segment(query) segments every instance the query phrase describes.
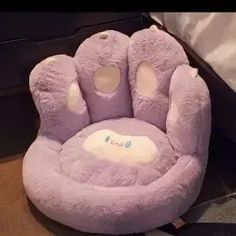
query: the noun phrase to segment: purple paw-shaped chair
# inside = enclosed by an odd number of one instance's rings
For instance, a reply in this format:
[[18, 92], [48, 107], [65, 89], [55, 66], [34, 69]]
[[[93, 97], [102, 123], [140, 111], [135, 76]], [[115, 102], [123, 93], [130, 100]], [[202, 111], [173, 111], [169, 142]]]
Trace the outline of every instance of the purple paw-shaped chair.
[[168, 34], [153, 26], [148, 29], [141, 30], [129, 37], [119, 32], [111, 30], [96, 34], [85, 40], [78, 49], [74, 58], [64, 55], [55, 55], [44, 60], [35, 66], [30, 76], [30, 89], [42, 122], [37, 137], [25, 155], [23, 166], [23, 179], [25, 188], [29, 198], [40, 211], [50, 218], [79, 230], [93, 233], [120, 234], [143, 232], [175, 220], [189, 208], [199, 194], [207, 163], [211, 119], [209, 91], [195, 68], [190, 67], [186, 54], [178, 42]]

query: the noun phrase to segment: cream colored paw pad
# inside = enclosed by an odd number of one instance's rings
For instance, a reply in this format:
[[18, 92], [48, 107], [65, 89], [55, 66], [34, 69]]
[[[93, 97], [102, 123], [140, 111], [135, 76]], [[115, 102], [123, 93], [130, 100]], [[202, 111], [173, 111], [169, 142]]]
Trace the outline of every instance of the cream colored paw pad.
[[136, 76], [136, 83], [137, 93], [142, 96], [149, 96], [149, 97], [153, 96], [153, 95], [158, 87], [159, 84], [157, 78], [154, 68], [154, 67], [151, 63], [147, 62], [142, 62], [138, 68]]
[[68, 91], [67, 105], [69, 109], [70, 110], [75, 112], [79, 110], [81, 110], [84, 105], [84, 103], [80, 89], [77, 81], [76, 81], [72, 83], [69, 88]]
[[105, 94], [110, 94], [116, 91], [118, 88], [121, 82], [121, 74], [119, 68], [112, 66], [107, 66], [103, 67], [98, 68], [94, 74], [94, 80], [93, 78], [94, 85], [97, 91], [98, 91]]
[[125, 164], [138, 164], [136, 163], [146, 164], [150, 163], [153, 159], [158, 157], [158, 151], [156, 146], [152, 140], [146, 136], [134, 136], [122, 135], [111, 130], [107, 129], [96, 131], [88, 136], [84, 142], [83, 147], [86, 151], [92, 153], [96, 158], [108, 160], [114, 162], [119, 162]]
[[192, 78], [196, 78], [198, 75], [198, 70], [199, 69], [195, 68], [191, 70], [190, 73], [190, 74]]
[[105, 31], [100, 33], [99, 34], [99, 38], [102, 39], [106, 39], [108, 37], [108, 33]]
[[177, 123], [180, 116], [180, 111], [178, 105], [176, 103], [172, 102], [171, 104], [170, 111], [169, 111], [171, 114], [171, 116], [169, 116], [169, 122], [170, 122], [174, 125]]
[[158, 31], [159, 30], [157, 26], [156, 25], [152, 25], [151, 24], [150, 29], [154, 31]]
[[45, 59], [45, 63], [48, 64], [52, 63], [53, 62], [58, 60], [54, 57], [47, 57], [49, 58]]

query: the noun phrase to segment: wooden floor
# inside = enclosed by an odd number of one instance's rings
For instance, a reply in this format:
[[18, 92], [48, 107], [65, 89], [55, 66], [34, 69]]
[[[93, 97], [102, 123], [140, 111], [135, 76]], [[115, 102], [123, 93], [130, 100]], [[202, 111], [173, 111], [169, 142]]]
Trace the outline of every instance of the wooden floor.
[[0, 160], [0, 236], [48, 236], [55, 235], [59, 236], [66, 235], [64, 236], [79, 235], [86, 235], [85, 233], [81, 233], [62, 225], [55, 222], [49, 219], [40, 213], [29, 201], [26, 196], [22, 182], [22, 162], [23, 154], [14, 156]]

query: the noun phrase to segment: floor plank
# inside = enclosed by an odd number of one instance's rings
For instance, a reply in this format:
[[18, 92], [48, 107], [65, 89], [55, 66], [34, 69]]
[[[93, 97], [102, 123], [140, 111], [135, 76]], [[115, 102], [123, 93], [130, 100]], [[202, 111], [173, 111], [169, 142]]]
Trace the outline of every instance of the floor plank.
[[22, 182], [22, 166], [23, 154], [8, 157], [0, 160], [0, 236], [31, 236], [35, 235], [39, 236], [64, 235], [68, 236], [81, 235], [88, 235], [88, 234], [79, 232], [50, 220], [38, 211], [27, 198], [24, 189]]

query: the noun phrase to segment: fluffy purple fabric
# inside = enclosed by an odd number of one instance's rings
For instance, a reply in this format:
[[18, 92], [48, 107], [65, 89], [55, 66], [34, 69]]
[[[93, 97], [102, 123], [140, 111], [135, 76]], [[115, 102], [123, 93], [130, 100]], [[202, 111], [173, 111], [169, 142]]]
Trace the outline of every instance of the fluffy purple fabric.
[[171, 78], [170, 91], [170, 106], [167, 118], [167, 135], [173, 148], [178, 155], [188, 154], [193, 155], [198, 154], [204, 156], [207, 152], [210, 135], [211, 117], [210, 97], [208, 89], [205, 83], [200, 76], [196, 74], [196, 78], [192, 76], [193, 68], [188, 65], [182, 65], [177, 67]]
[[[143, 232], [173, 221], [186, 211], [194, 201], [199, 193], [206, 168], [211, 120], [209, 92], [204, 82], [188, 64], [187, 58], [181, 46], [169, 35], [161, 31], [147, 29], [136, 33], [130, 39], [121, 33], [113, 31], [107, 31], [107, 36], [97, 34], [86, 40], [77, 51], [74, 61], [70, 57], [63, 55], [58, 55], [37, 65], [32, 72], [30, 78], [30, 88], [37, 108], [40, 114], [41, 123], [40, 132], [37, 138], [26, 153], [23, 164], [23, 180], [26, 191], [31, 201], [35, 204], [37, 208], [50, 218], [79, 230], [93, 233], [122, 234]], [[87, 137], [102, 129], [109, 129], [122, 135], [139, 136], [145, 136], [152, 140], [160, 154], [159, 158], [155, 158], [148, 164], [140, 164], [128, 165], [97, 158], [96, 154], [85, 149], [83, 145]], [[122, 82], [114, 93], [106, 95], [94, 90], [93, 75], [98, 68], [112, 64], [121, 70]], [[153, 64], [159, 85], [154, 97], [142, 97], [137, 94], [136, 71], [141, 62], [149, 62]], [[132, 92], [130, 95], [127, 75], [127, 48], [129, 39], [128, 55], [129, 65], [129, 80]], [[77, 81], [79, 73], [79, 85], [85, 96], [76, 96], [80, 91]], [[119, 118], [132, 116], [132, 98], [134, 118]], [[142, 144], [140, 150], [136, 150], [135, 155], [142, 151]], [[90, 117], [93, 124], [90, 125]], [[74, 65], [75, 60], [77, 72]], [[94, 121], [103, 121], [98, 123]]]
[[[166, 117], [168, 110], [168, 105], [169, 87], [171, 76], [177, 66], [188, 62], [187, 56], [179, 43], [168, 34], [163, 31], [150, 28], [136, 32], [132, 35], [129, 42], [128, 58], [129, 64], [129, 78], [133, 101], [133, 107], [134, 117], [138, 119], [144, 120], [155, 125], [165, 132], [166, 129]], [[137, 91], [136, 81], [137, 69], [142, 62], [149, 62], [153, 65], [159, 85], [153, 97], [145, 97], [137, 94], [136, 89]]]
[[[101, 120], [118, 117], [131, 117], [132, 113], [131, 99], [130, 95], [128, 79], [128, 71], [127, 52], [129, 37], [116, 31], [108, 30], [107, 32], [107, 38], [101, 38], [99, 33], [96, 34], [85, 40], [78, 49], [75, 56], [75, 60], [82, 89], [89, 108], [90, 115], [92, 122], [103, 121]], [[95, 90], [93, 78], [95, 71], [104, 66], [114, 66], [120, 69], [121, 75], [121, 82], [117, 90], [110, 94], [105, 94]]]
[[[94, 185], [100, 185], [110, 187], [116, 187], [138, 185], [145, 185], [149, 184], [157, 179], [167, 172], [176, 162], [176, 158], [165, 134], [154, 126], [139, 120], [126, 118], [122, 118], [117, 120], [109, 120], [93, 124], [84, 129], [65, 143], [62, 147], [62, 150], [59, 156], [61, 168], [67, 176], [81, 183], [86, 183]], [[84, 150], [83, 145], [84, 141], [88, 136], [96, 131], [102, 129], [110, 129], [122, 135], [141, 136], [148, 136], [155, 144], [160, 154], [148, 165], [137, 164], [132, 166], [112, 162], [108, 160], [104, 160], [96, 159], [95, 155]], [[141, 149], [146, 147], [140, 147]]]
[[196, 198], [200, 190], [205, 170], [206, 163], [198, 156], [184, 155], [179, 158], [177, 162], [167, 173], [157, 180], [148, 185], [142, 186], [112, 187], [97, 186], [78, 182], [68, 177], [62, 173], [58, 160], [61, 144], [46, 137], [39, 136], [31, 146], [25, 157], [23, 165], [23, 179], [25, 188], [29, 197], [39, 210], [52, 219], [79, 230], [92, 233], [119, 234], [123, 234], [143, 232], [173, 221], [186, 211]]
[[90, 121], [85, 101], [80, 101], [83, 107], [78, 107], [77, 103], [75, 106], [74, 111], [70, 111], [67, 106], [69, 86], [73, 83], [78, 84], [77, 82], [78, 76], [76, 72], [73, 60], [71, 57], [64, 55], [56, 55], [49, 58], [36, 65], [30, 75], [30, 88], [35, 104], [40, 115], [41, 124], [40, 125], [40, 133], [44, 135], [51, 135], [56, 137], [63, 141], [66, 140], [75, 134], [84, 127], [88, 125]]

